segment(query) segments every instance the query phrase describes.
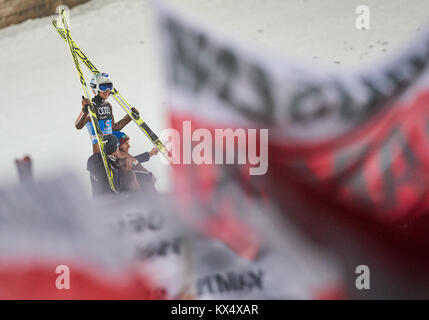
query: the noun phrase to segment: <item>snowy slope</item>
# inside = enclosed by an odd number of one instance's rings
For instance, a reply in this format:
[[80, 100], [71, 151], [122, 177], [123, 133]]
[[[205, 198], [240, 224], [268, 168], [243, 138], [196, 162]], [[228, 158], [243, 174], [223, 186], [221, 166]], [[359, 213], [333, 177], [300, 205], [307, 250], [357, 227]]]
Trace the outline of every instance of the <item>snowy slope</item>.
[[[36, 178], [65, 167], [71, 168], [81, 179], [87, 182], [86, 160], [92, 151], [86, 130], [77, 131], [74, 127], [74, 122], [80, 111], [81, 91], [67, 46], [50, 25], [52, 16], [27, 22], [0, 30], [0, 125], [2, 129], [0, 168], [1, 183], [17, 182], [13, 159], [29, 153], [34, 158]], [[308, 59], [309, 63], [324, 63], [333, 67], [356, 66], [388, 54], [424, 26], [429, 19], [429, 0], [369, 0], [364, 3], [371, 9], [371, 30], [359, 31], [354, 26], [356, 6], [363, 3], [355, 0], [286, 0], [238, 0], [234, 1], [220, 0], [203, 1], [197, 0], [170, 0], [169, 2], [204, 21], [212, 24], [214, 28], [279, 53]], [[138, 108], [148, 124], [158, 133], [166, 126], [155, 27], [152, 8], [146, 0], [93, 0], [71, 10], [72, 36], [101, 70], [110, 73], [117, 87], [130, 103]], [[123, 129], [131, 136], [132, 152], [140, 153], [153, 147], [133, 123]], [[147, 166], [158, 178], [158, 189], [168, 190], [168, 167], [155, 158]], [[115, 118], [120, 119], [124, 114], [112, 99], [115, 110]]]

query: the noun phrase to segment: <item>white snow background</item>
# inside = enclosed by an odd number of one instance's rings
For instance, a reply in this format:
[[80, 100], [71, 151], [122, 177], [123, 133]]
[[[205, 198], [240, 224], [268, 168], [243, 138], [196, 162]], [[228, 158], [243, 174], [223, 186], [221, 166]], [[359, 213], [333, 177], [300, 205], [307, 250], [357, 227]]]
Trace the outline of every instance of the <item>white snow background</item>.
[[[170, 0], [168, 2], [210, 25], [216, 30], [261, 48], [307, 61], [309, 67], [320, 64], [329, 65], [333, 68], [356, 67], [377, 59], [382, 59], [420, 31], [429, 21], [429, 0], [323, 0], [203, 0]], [[0, 185], [15, 184], [18, 178], [14, 165], [14, 159], [29, 154], [33, 159], [36, 179], [67, 168], [76, 174], [89, 189], [89, 180], [85, 162], [92, 152], [86, 127], [79, 131], [75, 129], [74, 123], [81, 109], [81, 89], [68, 47], [51, 26], [51, 20], [55, 17], [55, 13], [49, 17], [32, 20], [0, 30]], [[167, 126], [160, 71], [159, 49], [153, 9], [148, 0], [94, 0], [71, 9], [72, 37], [101, 71], [110, 73], [116, 87], [131, 104], [139, 109], [143, 118], [158, 135]], [[152, 149], [151, 143], [134, 124], [130, 123], [124, 130], [131, 138], [131, 152], [137, 154]], [[161, 191], [169, 191], [168, 166], [164, 165], [158, 156], [145, 165], [158, 177], [157, 188]], [[359, 30], [355, 28], [356, 7], [363, 4], [370, 8], [370, 30]], [[111, 97], [116, 121], [125, 114]], [[87, 81], [92, 77], [82, 64]]]

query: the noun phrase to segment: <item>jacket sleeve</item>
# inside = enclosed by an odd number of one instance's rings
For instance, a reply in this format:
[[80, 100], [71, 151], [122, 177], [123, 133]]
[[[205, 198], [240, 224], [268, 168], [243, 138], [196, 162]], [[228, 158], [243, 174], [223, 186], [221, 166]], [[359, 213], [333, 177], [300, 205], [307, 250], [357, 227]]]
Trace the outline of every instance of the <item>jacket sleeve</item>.
[[95, 154], [89, 158], [87, 162], [87, 169], [98, 181], [102, 181], [107, 178], [104, 167], [104, 165], [99, 154]]
[[[87, 169], [91, 175], [91, 181], [93, 188], [93, 194], [103, 194], [112, 192], [110, 186], [102, 160], [100, 154], [95, 154], [89, 158], [87, 164]], [[119, 190], [119, 182], [116, 175], [114, 175], [114, 180], [115, 188]]]
[[143, 163], [149, 161], [150, 157], [149, 153], [148, 152], [144, 152], [146, 153], [143, 153], [134, 157], [139, 163]]

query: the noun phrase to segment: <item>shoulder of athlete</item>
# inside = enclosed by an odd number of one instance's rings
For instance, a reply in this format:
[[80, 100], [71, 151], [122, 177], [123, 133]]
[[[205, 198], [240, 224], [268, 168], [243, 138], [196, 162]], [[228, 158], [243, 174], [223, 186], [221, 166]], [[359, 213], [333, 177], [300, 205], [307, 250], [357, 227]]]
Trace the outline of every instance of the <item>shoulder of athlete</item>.
[[[88, 158], [87, 163], [87, 170], [93, 173], [99, 172], [104, 173], [105, 167], [104, 169], [104, 164], [102, 156], [100, 152], [96, 152]], [[114, 171], [116, 170], [117, 164], [118, 159], [114, 160], [113, 160], [108, 156], [106, 156], [106, 160], [107, 162], [113, 170]]]
[[103, 164], [101, 154], [99, 153], [95, 153], [89, 157], [87, 161], [87, 170], [91, 172], [93, 172], [100, 168], [100, 163]]

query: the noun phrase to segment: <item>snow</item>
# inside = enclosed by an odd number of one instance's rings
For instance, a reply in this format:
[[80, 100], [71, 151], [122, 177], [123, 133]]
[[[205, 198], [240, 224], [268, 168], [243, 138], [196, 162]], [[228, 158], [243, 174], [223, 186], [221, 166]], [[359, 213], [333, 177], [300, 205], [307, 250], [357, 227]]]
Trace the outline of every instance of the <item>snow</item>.
[[[81, 90], [68, 48], [51, 26], [53, 16], [32, 20], [0, 30], [0, 92], [2, 97], [0, 111], [0, 126], [3, 130], [0, 142], [0, 184], [17, 183], [17, 175], [12, 159], [29, 154], [33, 157], [36, 179], [67, 167], [89, 186], [86, 162], [91, 153], [91, 147], [86, 129], [79, 131], [75, 129], [74, 122], [80, 112]], [[364, 31], [355, 29], [356, 7], [363, 3], [355, 0], [290, 0], [286, 1], [272, 0], [213, 0], [209, 1], [191, 0], [169, 0], [170, 3], [210, 25], [215, 29], [254, 45], [288, 56], [307, 59], [309, 64], [323, 64], [335, 68], [354, 67], [384, 57], [421, 30], [429, 18], [429, 0], [367, 0], [364, 4], [370, 8], [371, 20], [371, 29]], [[152, 8], [147, 0], [93, 0], [71, 10], [72, 37], [101, 71], [109, 72], [117, 87], [129, 103], [137, 107], [148, 124], [158, 134], [167, 126], [165, 105], [163, 99], [156, 26]], [[131, 152], [139, 153], [151, 149], [152, 145], [136, 126], [131, 123], [123, 129], [131, 138]], [[145, 166], [158, 177], [157, 188], [166, 192], [169, 188], [169, 168], [158, 159], [153, 159]], [[119, 120], [125, 114], [111, 98], [114, 109], [115, 119]], [[91, 75], [83, 68], [88, 81]]]

